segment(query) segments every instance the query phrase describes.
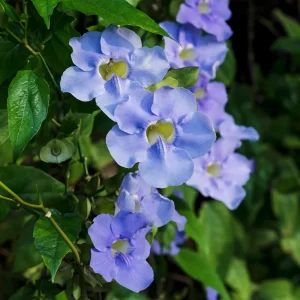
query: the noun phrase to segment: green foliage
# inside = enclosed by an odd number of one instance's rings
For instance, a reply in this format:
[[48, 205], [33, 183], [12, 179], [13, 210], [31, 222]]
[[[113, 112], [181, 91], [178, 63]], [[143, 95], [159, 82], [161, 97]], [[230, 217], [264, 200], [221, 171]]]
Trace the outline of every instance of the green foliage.
[[205, 284], [206, 286], [214, 288], [216, 290], [223, 296], [224, 300], [230, 300], [230, 298], [223, 283], [215, 270], [210, 264], [205, 254], [201, 252], [200, 253], [196, 253], [188, 249], [182, 249], [180, 253], [175, 257], [175, 260], [184, 271], [190, 276], [194, 279], [198, 280]]
[[274, 14], [278, 20], [284, 28], [288, 36], [294, 38], [300, 37], [300, 24], [293, 18], [287, 15], [281, 11], [277, 9], [275, 11], [274, 9]]
[[14, 157], [17, 158], [31, 139], [34, 137], [40, 128], [42, 123], [46, 119], [50, 97], [49, 87], [45, 79], [38, 77], [33, 71], [20, 71], [11, 83], [9, 87], [8, 104], [8, 119], [10, 138], [13, 147]]
[[[52, 281], [54, 281], [55, 276], [63, 258], [70, 250], [69, 246], [58, 232], [53, 226], [48, 217], [46, 216], [37, 221], [34, 227], [33, 235], [34, 239], [34, 244], [37, 250], [42, 257], [48, 269], [50, 270], [51, 274]], [[79, 217], [74, 214], [68, 214], [62, 215], [52, 209], [51, 213], [52, 217], [67, 236], [73, 244], [77, 239], [81, 229], [81, 221]]]
[[124, 0], [90, 0], [83, 2], [80, 0], [62, 0], [62, 8], [66, 10], [76, 10], [88, 15], [95, 14], [100, 16], [107, 22], [111, 24], [125, 25], [129, 25], [138, 26], [148, 31], [161, 35], [168, 36], [166, 32], [148, 16], [142, 12], [136, 9], [131, 5]]
[[199, 68], [197, 67], [185, 67], [187, 68], [176, 69], [172, 69], [168, 71], [165, 77], [165, 78], [170, 77], [178, 81], [178, 86], [186, 88], [192, 87], [197, 81], [199, 76]]
[[8, 119], [7, 110], [0, 110], [0, 146], [8, 140], [9, 136], [8, 123]]

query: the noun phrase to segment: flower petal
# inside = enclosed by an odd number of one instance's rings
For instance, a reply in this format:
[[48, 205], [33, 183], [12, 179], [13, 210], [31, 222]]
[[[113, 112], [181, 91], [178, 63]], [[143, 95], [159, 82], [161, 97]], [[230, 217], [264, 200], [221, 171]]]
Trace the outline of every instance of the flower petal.
[[78, 38], [72, 38], [69, 43], [73, 50], [72, 55], [71, 53], [72, 60], [75, 65], [81, 69], [85, 71], [89, 71], [97, 67], [100, 61], [103, 57], [100, 46], [101, 32], [97, 32], [93, 31], [94, 32], [87, 32], [82, 36]]
[[112, 232], [111, 229], [111, 223], [113, 219], [113, 216], [108, 214], [101, 214], [94, 218], [93, 222], [95, 222], [88, 228], [88, 233], [96, 249], [103, 252], [104, 251], [109, 247], [111, 246], [113, 242], [116, 238]]
[[[174, 22], [168, 21], [164, 21], [166, 22], [162, 22], [159, 24], [161, 28], [163, 28], [173, 39], [178, 41], [179, 37], [179, 35], [180, 25]], [[169, 39], [168, 37], [167, 39]]]
[[183, 119], [186, 115], [192, 112], [196, 112], [196, 101], [193, 93], [187, 89], [181, 88], [177, 88], [173, 89], [169, 87], [163, 87], [155, 91], [154, 95], [153, 104], [151, 109], [153, 113], [160, 117], [162, 119], [171, 119], [176, 123]]
[[201, 14], [199, 13], [197, 8], [195, 7], [191, 7], [185, 4], [182, 4], [181, 3], [180, 8], [176, 17], [176, 21], [182, 24], [191, 24], [197, 28], [202, 28], [203, 26], [203, 18]]
[[71, 94], [79, 100], [84, 101], [89, 101], [96, 97], [100, 95], [104, 92], [104, 82], [97, 69], [95, 69], [86, 72], [76, 67], [70, 67], [63, 73], [60, 84], [62, 92], [67, 92]]
[[206, 292], [207, 300], [217, 300], [218, 298], [218, 292], [212, 288], [208, 287], [206, 290]]
[[112, 231], [115, 235], [116, 236], [120, 238], [132, 238], [137, 232], [139, 230], [147, 226], [148, 224], [148, 220], [144, 214], [140, 213], [135, 213], [123, 211], [120, 211], [113, 219], [111, 225], [111, 229]]
[[178, 231], [183, 231], [186, 223], [187, 221], [186, 217], [185, 217], [181, 215], [180, 215], [175, 209], [172, 217], [172, 221], [174, 221], [176, 223]]
[[232, 118], [225, 121], [220, 124], [219, 129], [221, 136], [224, 137], [235, 138], [241, 140], [246, 140], [255, 141], [259, 140], [259, 135], [258, 133], [254, 128], [250, 127], [240, 126], [235, 124]]
[[131, 241], [131, 242], [133, 246], [134, 250], [132, 254], [136, 259], [146, 259], [150, 254], [150, 249], [151, 247], [149, 243], [146, 238], [147, 233], [152, 230], [150, 226], [146, 227], [146, 228], [139, 230]]
[[116, 108], [118, 104], [128, 100], [129, 95], [135, 92], [144, 90], [140, 83], [131, 81], [126, 79], [122, 79], [117, 76], [113, 76], [111, 80], [107, 81], [105, 84], [105, 92], [100, 96], [96, 98], [96, 102], [99, 108], [111, 119], [115, 121], [114, 113]]
[[145, 214], [148, 218], [156, 227], [160, 227], [167, 224], [169, 222], [170, 222], [174, 214], [175, 209], [174, 204], [174, 202], [162, 196], [158, 193], [155, 193], [148, 195], [143, 198], [141, 204], [141, 212]]
[[190, 155], [186, 151], [170, 146], [167, 148], [163, 145], [162, 141], [161, 141], [154, 144], [148, 151], [148, 155], [147, 159], [139, 164], [139, 168], [141, 177], [149, 184], [154, 187], [160, 188], [164, 188], [170, 186], [178, 186], [186, 182], [191, 176], [193, 172], [193, 162]]
[[145, 47], [135, 50], [132, 54], [130, 60], [130, 71], [128, 77], [130, 80], [137, 81], [141, 83], [143, 87], [147, 87], [151, 85], [159, 82], [163, 79], [167, 72], [170, 67], [169, 63], [166, 57], [164, 50], [160, 46], [156, 46], [152, 48]]
[[116, 281], [121, 285], [132, 291], [136, 292], [140, 292], [142, 290], [146, 289], [152, 282], [154, 278], [153, 270], [146, 260], [138, 260], [132, 259], [129, 264], [122, 260], [117, 260], [118, 272], [115, 277]]
[[130, 194], [137, 194], [142, 197], [151, 193], [152, 189], [150, 185], [145, 182], [141, 177], [138, 171], [134, 173], [129, 173], [125, 176], [123, 180], [120, 188], [121, 190], [123, 189], [127, 190]]
[[101, 39], [101, 46], [102, 52], [111, 57], [112, 58], [116, 58], [124, 56], [127, 56], [128, 53], [133, 51], [138, 48], [142, 47], [141, 39], [135, 32], [126, 28], [119, 28], [115, 25], [111, 25], [103, 31]]
[[132, 196], [127, 190], [123, 189], [122, 189], [117, 199], [116, 203], [120, 211], [125, 211], [134, 212], [135, 210], [135, 201]]
[[173, 145], [186, 151], [190, 154], [192, 158], [196, 158], [205, 154], [209, 151], [216, 139], [216, 134], [215, 134], [211, 120], [204, 114], [200, 112], [195, 112], [187, 115], [183, 120], [177, 127], [177, 134]]
[[104, 252], [100, 252], [95, 249], [91, 249], [91, 258], [90, 265], [94, 271], [96, 273], [102, 275], [104, 279], [108, 282], [112, 281], [112, 280], [116, 275], [117, 268], [115, 264], [115, 261], [111, 253], [110, 249], [108, 249]]
[[115, 125], [110, 131], [107, 135], [106, 139], [106, 143], [111, 155], [114, 159], [120, 166], [129, 168], [133, 167], [135, 163], [143, 161], [147, 158], [147, 151], [150, 147], [146, 139], [145, 135], [145, 131], [141, 131], [136, 134], [128, 134], [120, 130], [119, 126]]
[[123, 102], [119, 104], [114, 113], [116, 122], [118, 123], [120, 129], [125, 132], [130, 134], [137, 133], [141, 131], [141, 129], [146, 129], [147, 125], [153, 121], [159, 119], [151, 111], [151, 107], [153, 103], [153, 93], [145, 90], [141, 90], [134, 93], [130, 95], [128, 100]]
[[226, 160], [235, 150], [241, 146], [241, 142], [239, 140], [231, 138], [219, 138], [215, 143], [211, 150], [210, 155], [212, 161], [215, 162], [222, 162]]
[[223, 83], [219, 82], [212, 82], [207, 85], [207, 96], [212, 99], [216, 102], [224, 107], [228, 101], [228, 97], [226, 89], [226, 87]]

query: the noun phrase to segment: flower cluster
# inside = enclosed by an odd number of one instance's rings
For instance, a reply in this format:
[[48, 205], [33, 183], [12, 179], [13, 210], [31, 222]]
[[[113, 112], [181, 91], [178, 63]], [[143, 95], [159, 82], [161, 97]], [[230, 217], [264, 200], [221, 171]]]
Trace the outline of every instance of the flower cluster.
[[150, 245], [146, 238], [147, 233], [151, 231], [153, 226], [160, 227], [171, 221], [175, 221], [182, 232], [186, 221], [185, 217], [179, 215], [175, 209], [173, 201], [163, 196], [154, 188], [149, 185], [143, 180], [138, 172], [133, 173], [128, 173], [124, 178], [120, 188], [120, 193], [116, 202], [115, 211], [115, 216], [103, 214], [96, 217], [93, 224], [89, 229], [89, 234], [95, 247], [92, 251], [91, 266], [94, 271], [102, 275], [105, 280], [109, 282], [114, 279], [121, 285], [136, 292], [147, 288], [153, 280], [153, 271], [146, 260], [150, 253]]
[[[93, 224], [89, 229], [89, 234], [95, 247], [92, 251], [91, 266], [95, 272], [101, 274], [107, 282], [114, 279], [120, 284], [136, 292], [145, 289], [153, 281], [153, 270], [146, 260], [150, 253], [150, 245], [145, 237], [155, 228], [161, 227], [172, 221], [177, 224], [175, 239], [167, 250], [156, 239], [152, 244], [152, 253], [176, 255], [179, 250], [178, 246], [185, 241], [184, 226], [187, 220], [176, 211], [173, 202], [159, 193], [157, 189], [180, 185], [185, 183], [198, 189], [202, 194], [223, 202], [229, 209], [235, 209], [245, 197], [243, 186], [247, 181], [252, 170], [252, 162], [234, 151], [241, 145], [241, 140], [258, 140], [258, 135], [255, 129], [236, 125], [234, 119], [224, 110], [228, 99], [224, 84], [217, 82], [211, 82], [216, 76], [217, 69], [225, 59], [228, 49], [224, 40], [231, 36], [231, 30], [225, 21], [231, 16], [227, 0], [187, 0], [181, 6], [176, 20], [182, 24], [164, 21], [161, 25], [173, 39], [165, 37], [165, 49], [157, 46], [151, 48], [143, 47], [139, 36], [131, 30], [111, 25], [102, 32], [88, 32], [81, 37], [71, 39], [70, 44], [73, 50], [72, 59], [75, 66], [68, 68], [64, 73], [61, 80], [62, 91], [71, 93], [74, 97], [82, 101], [89, 101], [95, 98], [100, 109], [116, 123], [106, 136], [106, 144], [114, 160], [122, 167], [131, 168], [137, 164], [138, 172], [128, 173], [123, 180], [115, 206], [115, 215], [102, 214], [96, 217]], [[178, 87], [174, 88], [160, 84], [160, 88], [152, 92], [147, 88], [154, 84], [162, 83], [169, 68], [177, 69], [191, 66], [199, 67], [200, 73], [197, 83], [189, 89]], [[221, 137], [215, 144], [217, 131]]]

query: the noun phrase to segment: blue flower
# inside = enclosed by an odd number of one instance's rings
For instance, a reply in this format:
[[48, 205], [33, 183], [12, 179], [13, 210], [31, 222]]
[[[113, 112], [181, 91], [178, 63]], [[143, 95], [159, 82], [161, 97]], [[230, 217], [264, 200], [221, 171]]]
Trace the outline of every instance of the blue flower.
[[223, 41], [230, 38], [232, 34], [231, 28], [227, 25], [226, 21], [231, 17], [231, 12], [229, 9], [229, 0], [185, 0], [185, 3], [180, 6], [180, 9], [177, 15], [177, 22], [184, 24], [191, 24], [197, 28], [205, 30], [206, 32], [216, 36], [218, 41]]
[[92, 240], [95, 247], [91, 252], [91, 260], [90, 264], [95, 273], [101, 274], [108, 283], [114, 279], [121, 285], [135, 292], [138, 292], [148, 287], [153, 280], [153, 270], [146, 260], [150, 253], [150, 246], [145, 237], [150, 229], [147, 225], [148, 221], [144, 215], [140, 213], [120, 212], [115, 216], [104, 214], [97, 216], [94, 220], [94, 224], [89, 228], [88, 233]]
[[219, 138], [216, 142], [208, 154], [200, 158], [195, 159], [194, 162], [195, 166], [193, 175], [187, 184], [195, 188], [201, 192], [204, 197], [211, 197], [222, 202], [230, 209], [236, 209], [247, 194], [246, 193], [242, 186], [248, 181], [253, 168], [252, 162], [242, 155], [234, 152], [241, 144], [240, 140], [227, 138]]
[[163, 87], [152, 93], [147, 91], [139, 92], [132, 94], [128, 100], [118, 105], [115, 111], [115, 118], [118, 124], [113, 127], [106, 137], [107, 146], [112, 156], [117, 163], [123, 167], [130, 168], [139, 162], [139, 172], [144, 181], [153, 187], [162, 188], [169, 186], [173, 186], [180, 185], [188, 180], [191, 176], [193, 172], [193, 163], [192, 159], [203, 155], [208, 152], [215, 140], [215, 133], [211, 121], [205, 114], [196, 111], [196, 102], [193, 93], [183, 88], [172, 89], [168, 87]]
[[121, 191], [116, 202], [116, 211], [120, 211], [140, 212], [144, 214], [147, 218], [149, 222], [149, 225], [155, 225], [156, 227], [160, 227], [168, 223], [172, 219], [175, 214], [175, 210], [173, 201], [163, 196], [158, 193], [157, 189], [153, 188], [142, 179], [138, 172], [133, 173], [128, 173], [125, 177], [120, 187]]
[[114, 119], [113, 114], [115, 108], [118, 103], [127, 99], [130, 93], [161, 81], [169, 68], [169, 64], [166, 58], [164, 51], [161, 47], [156, 46], [152, 48], [142, 47], [141, 39], [136, 33], [126, 28], [121, 28], [111, 25], [102, 32], [91, 32], [85, 33], [81, 38], [72, 38], [69, 43], [73, 49], [72, 58], [73, 62], [76, 66], [68, 68], [64, 73], [61, 80], [61, 87], [62, 91], [71, 93], [74, 97], [82, 101], [89, 101], [96, 97], [97, 105], [112, 119]]
[[167, 31], [174, 40], [165, 37], [165, 52], [172, 68], [179, 68], [191, 66], [199, 67], [201, 74], [209, 78], [215, 78], [217, 70], [224, 60], [226, 56], [228, 49], [224, 42], [218, 42], [215, 37], [208, 35], [204, 36], [202, 30], [196, 28], [191, 25], [186, 25], [182, 26], [176, 23], [167, 21], [160, 24], [161, 27]]
[[218, 298], [218, 292], [212, 288], [208, 287], [206, 290], [206, 292], [207, 300], [217, 300]]

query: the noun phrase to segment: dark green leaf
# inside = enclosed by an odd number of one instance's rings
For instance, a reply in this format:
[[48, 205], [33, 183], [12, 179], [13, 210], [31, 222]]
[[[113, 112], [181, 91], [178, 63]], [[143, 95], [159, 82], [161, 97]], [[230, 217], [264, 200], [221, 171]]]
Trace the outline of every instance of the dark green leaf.
[[184, 68], [176, 69], [172, 69], [168, 71], [165, 77], [165, 78], [170, 77], [178, 81], [178, 86], [186, 88], [193, 87], [191, 86], [195, 85], [198, 79], [199, 73], [199, 68], [197, 67], [186, 67]]
[[26, 285], [28, 286], [24, 286], [21, 288], [8, 299], [10, 300], [32, 300], [34, 298], [34, 294], [36, 289], [31, 285]]
[[21, 69], [25, 66], [27, 58], [29, 54], [29, 52], [23, 45], [17, 44], [13, 42], [4, 40], [3, 38], [0, 38], [0, 84], [14, 75], [17, 71]]
[[106, 21], [112, 24], [116, 24], [121, 26], [125, 25], [129, 25], [138, 26], [148, 31], [165, 36], [169, 36], [159, 25], [148, 16], [144, 13], [138, 10], [124, 0], [87, 0], [83, 2], [82, 0], [62, 0], [62, 8], [66, 10], [76, 10], [88, 15], [97, 15], [102, 17]]
[[300, 24], [293, 18], [287, 15], [278, 9], [277, 9], [273, 11], [278, 20], [284, 28], [288, 36], [291, 37], [299, 38], [300, 36]]
[[28, 202], [38, 204], [37, 187], [45, 205], [45, 206], [50, 207], [55, 206], [55, 208], [62, 210], [66, 210], [67, 203], [66, 202], [63, 195], [65, 188], [64, 184], [59, 182], [44, 172], [38, 169], [32, 167], [13, 165], [5, 167], [0, 167], [0, 175], [1, 181], [17, 194], [24, 200]]
[[177, 263], [184, 271], [186, 273], [194, 279], [202, 282], [205, 286], [210, 287], [218, 291], [221, 296], [223, 296], [224, 300], [231, 300], [226, 289], [219, 276], [215, 270], [210, 264], [204, 253], [196, 253], [188, 249], [182, 249], [179, 254], [175, 256], [175, 260]]
[[7, 110], [0, 110], [0, 146], [8, 140], [9, 136], [8, 123], [8, 119]]
[[4, 8], [4, 12], [12, 21], [19, 22], [20, 20], [20, 18], [15, 9], [10, 5], [3, 0], [1, 0], [0, 3], [3, 7]]
[[275, 42], [272, 46], [272, 49], [277, 50], [283, 50], [292, 54], [299, 54], [300, 52], [300, 36], [296, 38], [288, 37], [284, 37], [277, 40]]
[[32, 0], [33, 3], [40, 15], [44, 20], [47, 27], [48, 29], [50, 26], [50, 16], [52, 15], [53, 11], [57, 5], [60, 1], [61, 0], [47, 0], [43, 1], [37, 0]]
[[[51, 271], [52, 281], [54, 281], [55, 276], [63, 258], [70, 250], [69, 246], [53, 226], [49, 219], [45, 217], [36, 222], [33, 233], [34, 239], [34, 244], [39, 253], [41, 254], [46, 265], [49, 270]], [[55, 221], [68, 237], [73, 244], [78, 237], [81, 229], [81, 221], [79, 217], [73, 214], [61, 215], [52, 210], [52, 216]]]
[[106, 300], [124, 300], [122, 299], [131, 300], [145, 300], [149, 299], [145, 296], [141, 294], [133, 292], [119, 285], [116, 285], [112, 291], [108, 294]]
[[15, 159], [20, 154], [28, 143], [35, 135], [41, 127], [42, 122], [46, 119], [50, 97], [50, 92], [48, 84], [43, 78], [39, 78], [36, 74], [31, 71], [20, 71], [11, 83], [9, 87], [8, 104], [8, 117], [10, 138], [13, 148]]

